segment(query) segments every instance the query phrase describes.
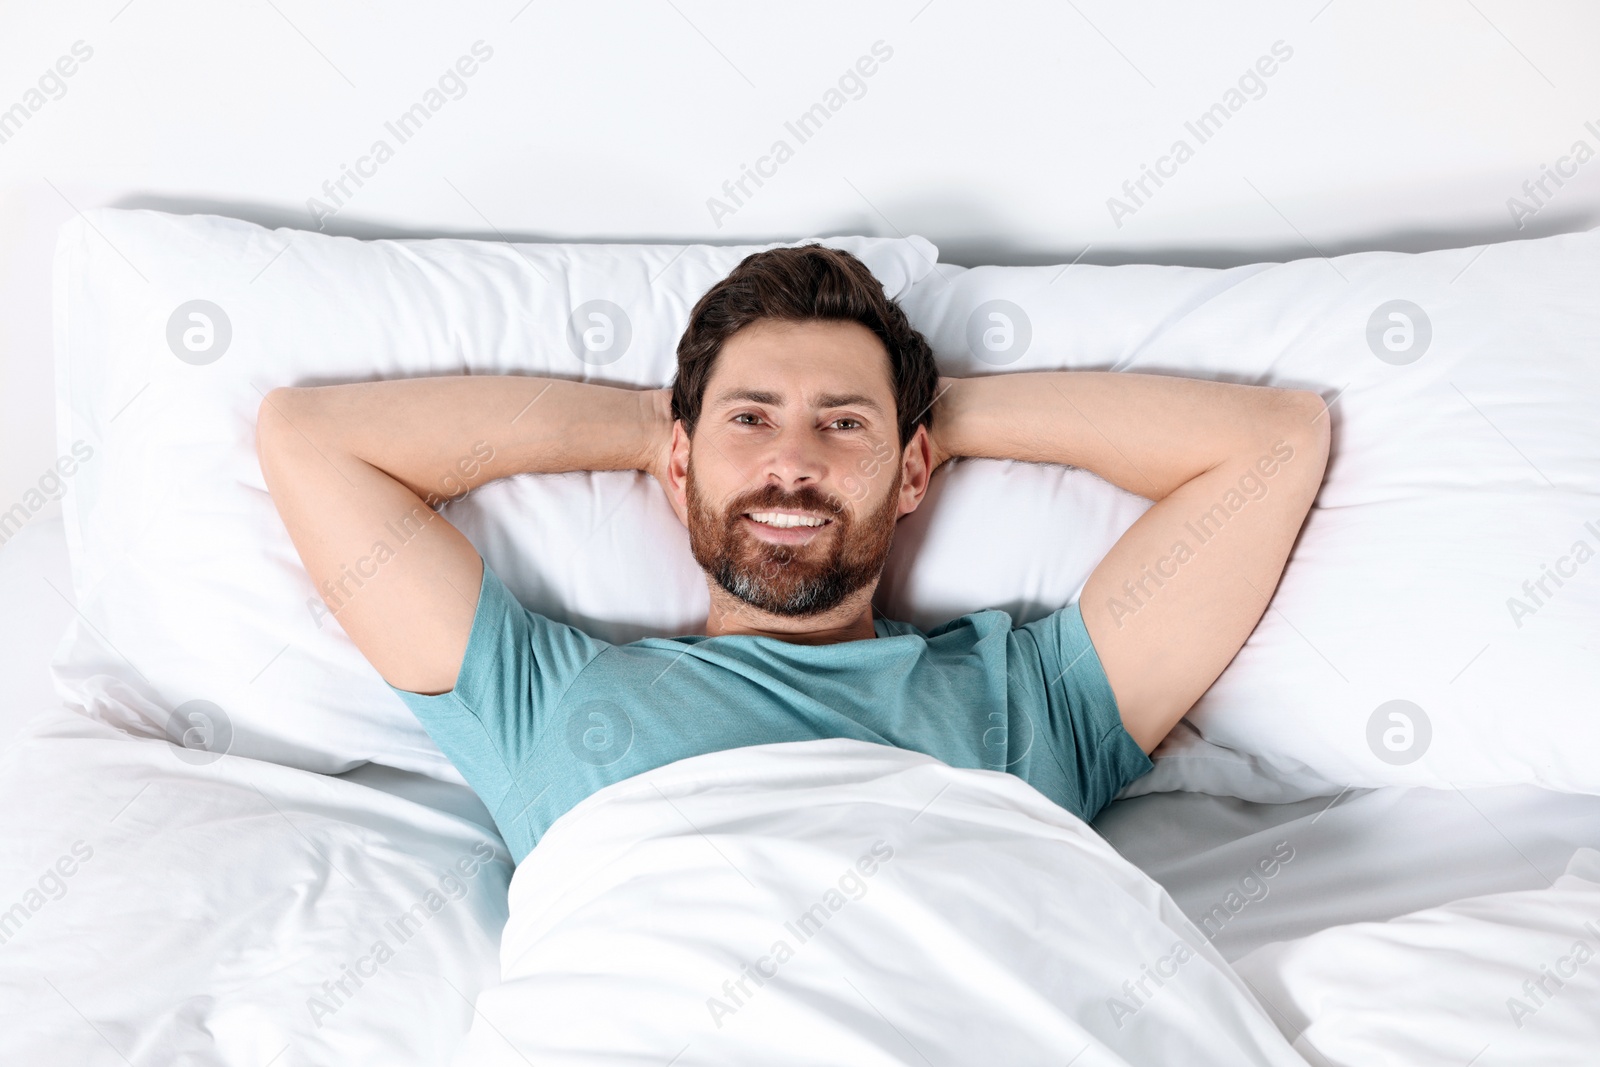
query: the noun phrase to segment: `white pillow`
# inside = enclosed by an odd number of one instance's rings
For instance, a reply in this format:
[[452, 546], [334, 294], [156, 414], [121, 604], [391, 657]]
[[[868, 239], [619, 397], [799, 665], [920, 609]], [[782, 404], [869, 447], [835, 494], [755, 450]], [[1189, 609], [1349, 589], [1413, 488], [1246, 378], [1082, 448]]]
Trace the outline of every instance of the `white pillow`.
[[[88, 442], [94, 457], [75, 466], [62, 504], [80, 618], [52, 668], [67, 700], [94, 689], [96, 674], [120, 677], [173, 717], [150, 726], [188, 744], [335, 774], [370, 760], [459, 782], [459, 775], [323, 608], [264, 487], [254, 449], [254, 418], [262, 396], [275, 386], [460, 373], [549, 375], [613, 384], [663, 386], [673, 377], [676, 345], [695, 300], [760, 246], [520, 244], [459, 240], [355, 240], [219, 218], [100, 208], [62, 227], [55, 266], [58, 443], [65, 456], [75, 441]], [[537, 515], [560, 514], [523, 545], [548, 563], [586, 562], [592, 501], [613, 499], [617, 478], [577, 473], [522, 487], [521, 503]], [[823, 238], [861, 257], [893, 298], [931, 268], [938, 251], [924, 239]], [[561, 616], [584, 600], [585, 571], [554, 572], [537, 605]], [[625, 591], [612, 613], [652, 619], [671, 590], [648, 583]], [[640, 476], [614, 526], [635, 529], [653, 504]], [[662, 530], [678, 524], [670, 511], [660, 511]]]
[[[1581, 566], [1517, 628], [1505, 604], [1581, 538], [1600, 545], [1600, 437], [1590, 429], [1600, 402], [1600, 308], [1591, 295], [1600, 267], [1600, 231], [1538, 240], [1414, 255], [1375, 253], [1219, 270], [1167, 267], [930, 268], [936, 251], [924, 240], [830, 239], [862, 255], [933, 345], [945, 375], [1065, 368], [1135, 370], [1320, 390], [1333, 403], [1334, 443], [1327, 480], [1265, 619], [1189, 719], [1156, 754], [1156, 770], [1127, 791], [1182, 787], [1277, 801], [1354, 786], [1530, 783], [1600, 792], [1600, 721], [1583, 709], [1600, 684], [1600, 583]], [[436, 748], [323, 611], [262, 487], [248, 429], [261, 393], [273, 386], [437, 373], [537, 373], [640, 386], [667, 385], [688, 307], [752, 248], [517, 245], [459, 241], [362, 242], [221, 219], [106, 210], [65, 229], [57, 266], [59, 434], [94, 443], [65, 500], [75, 584], [86, 613], [59, 679], [143, 670], [167, 706], [210, 700], [235, 727], [235, 751], [331, 770], [369, 759], [455, 778]], [[938, 476], [921, 508], [901, 523], [877, 599], [883, 613], [927, 628], [969, 611], [997, 606], [1028, 622], [1074, 599], [1094, 564], [1149, 504], [1077, 469], [960, 459]], [[689, 632], [704, 623], [706, 588], [682, 528], [648, 475], [604, 471], [493, 482], [446, 510], [527, 606], [613, 641]], [[179, 360], [165, 339], [175, 311], [194, 298], [225, 305], [235, 333], [221, 359], [199, 367]], [[597, 298], [627, 306], [632, 339], [622, 359], [577, 358], [566, 326], [571, 310]], [[1382, 741], [1406, 739], [1392, 700], [1412, 701], [1413, 748], [1392, 754]], [[1387, 318], [1393, 300], [1412, 300], [1412, 349], [1397, 354], [1405, 323]]]
[[1535, 1064], [1593, 1064], [1600, 1035], [1600, 852], [1585, 847], [1576, 852], [1563, 875], [1546, 888], [1470, 898], [1389, 920], [1336, 926], [1296, 940], [1266, 944], [1234, 962], [1234, 970], [1250, 984], [1293, 1046], [1312, 1063], [1334, 1067], [1507, 1067]]
[[[1180, 732], [1157, 753], [1157, 769], [1127, 791], [1182, 787], [1270, 800], [1338, 791], [1339, 786], [1532, 784], [1575, 792], [1599, 792], [1600, 550], [1600, 235], [1597, 231], [1425, 254], [1369, 253], [1220, 270], [1156, 266], [939, 268], [901, 303], [934, 347], [944, 373], [958, 376], [1056, 369], [1136, 371], [1316, 390], [1331, 404], [1334, 444], [1325, 481], [1262, 623], [1189, 716], [1199, 735]], [[944, 492], [904, 521], [901, 536], [926, 537], [931, 552], [892, 555], [884, 580], [883, 610], [921, 625], [991, 601], [1026, 605], [1019, 622], [1071, 599], [1115, 540], [1149, 505], [1083, 471], [1040, 465], [1006, 464], [1004, 504], [988, 517], [970, 513], [956, 490], [969, 462], [959, 462]], [[975, 534], [982, 552], [957, 552], [956, 542]], [[1544, 568], [1564, 569], [1558, 587]], [[1547, 595], [1527, 591], [1544, 578]]]

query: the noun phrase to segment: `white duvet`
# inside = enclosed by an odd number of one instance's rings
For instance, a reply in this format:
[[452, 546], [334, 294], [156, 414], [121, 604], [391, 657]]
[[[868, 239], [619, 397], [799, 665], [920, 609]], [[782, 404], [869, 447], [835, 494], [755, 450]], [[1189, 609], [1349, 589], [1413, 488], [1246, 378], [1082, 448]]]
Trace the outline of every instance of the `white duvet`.
[[1242, 982], [1163, 891], [1083, 823], [1010, 774], [954, 769], [921, 754], [843, 739], [750, 747], [687, 759], [607, 788], [564, 815], [514, 874], [501, 957], [503, 982], [481, 996], [469, 1043], [454, 1065], [559, 1065], [840, 1064], [1065, 1065], [1303, 1065]]

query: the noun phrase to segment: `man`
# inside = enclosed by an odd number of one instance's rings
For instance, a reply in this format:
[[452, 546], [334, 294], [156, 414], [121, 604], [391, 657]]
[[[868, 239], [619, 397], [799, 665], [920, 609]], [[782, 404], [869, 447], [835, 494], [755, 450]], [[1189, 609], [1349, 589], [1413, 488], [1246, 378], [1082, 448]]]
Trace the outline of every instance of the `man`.
[[[1317, 393], [1138, 374], [1089, 372], [1015, 373], [968, 379], [939, 378], [928, 346], [862, 263], [846, 252], [811, 245], [753, 254], [698, 302], [678, 350], [679, 372], [670, 390], [639, 391], [535, 377], [449, 377], [272, 390], [258, 412], [258, 450], [267, 484], [306, 568], [347, 633], [481, 796], [519, 863], [560, 815], [603, 786], [682, 758], [748, 745], [842, 736], [918, 750], [952, 765], [1012, 772], [1087, 821], [1151, 764], [1147, 755], [1223, 671], [1261, 617], [1325, 471], [1330, 421]], [[514, 473], [633, 469], [654, 475], [685, 525], [711, 595], [705, 633], [612, 645], [521, 608], [461, 533], [423, 504]], [[1001, 611], [978, 611], [928, 631], [873, 615], [872, 599], [898, 520], [918, 507], [938, 466], [960, 455], [1078, 466], [1154, 501], [1092, 572], [1079, 601], [1019, 628]], [[419, 516], [422, 529], [351, 593], [347, 562], [367, 554], [387, 522]]]

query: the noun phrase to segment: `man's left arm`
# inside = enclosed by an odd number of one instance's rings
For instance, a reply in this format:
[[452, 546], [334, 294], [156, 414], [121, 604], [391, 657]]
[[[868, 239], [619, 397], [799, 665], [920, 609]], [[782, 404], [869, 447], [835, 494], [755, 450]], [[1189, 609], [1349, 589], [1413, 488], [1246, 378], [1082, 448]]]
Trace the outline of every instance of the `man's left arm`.
[[1075, 371], [1011, 373], [978, 378], [943, 378], [933, 417], [934, 464], [957, 456], [1020, 460], [1080, 467], [1155, 503], [1122, 536], [1092, 572], [1078, 601], [1086, 628], [1111, 685], [1126, 731], [1149, 754], [1230, 663], [1261, 618], [1322, 480], [1328, 456], [1331, 423], [1322, 397], [1313, 392], [1133, 373]]

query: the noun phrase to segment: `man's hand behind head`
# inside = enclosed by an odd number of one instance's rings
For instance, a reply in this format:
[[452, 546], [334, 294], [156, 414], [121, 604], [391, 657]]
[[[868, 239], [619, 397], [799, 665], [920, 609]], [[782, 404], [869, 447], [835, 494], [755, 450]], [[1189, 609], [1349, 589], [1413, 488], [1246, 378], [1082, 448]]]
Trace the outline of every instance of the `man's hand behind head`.
[[640, 414], [650, 427], [648, 452], [641, 460], [639, 468], [653, 476], [671, 501], [675, 497], [668, 475], [674, 441], [674, 421], [671, 411], [672, 388], [644, 390], [639, 394]]
[[953, 388], [959, 385], [961, 379], [941, 376], [938, 380], [938, 386], [935, 396], [932, 417], [927, 428], [931, 454], [929, 472], [936, 472], [948, 460], [956, 457], [956, 453], [951, 450], [950, 440], [953, 435], [949, 432], [951, 420], [955, 417], [956, 409], [951, 395]]

